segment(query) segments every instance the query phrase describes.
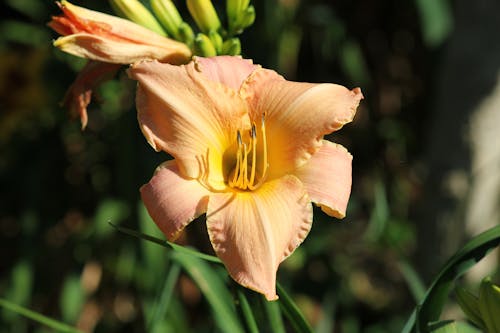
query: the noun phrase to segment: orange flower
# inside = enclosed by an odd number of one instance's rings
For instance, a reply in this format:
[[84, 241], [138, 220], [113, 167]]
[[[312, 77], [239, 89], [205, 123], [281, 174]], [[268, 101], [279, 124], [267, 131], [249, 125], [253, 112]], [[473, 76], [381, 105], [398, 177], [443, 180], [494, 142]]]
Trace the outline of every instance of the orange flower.
[[312, 201], [319, 205], [328, 215], [344, 218], [351, 187], [351, 156], [344, 147], [322, 139], [324, 135], [337, 130], [352, 120], [362, 96], [359, 88], [349, 90], [341, 85], [288, 82], [274, 71], [265, 69], [239, 57], [224, 56], [211, 58], [196, 58], [188, 65], [174, 66], [149, 60], [135, 64], [128, 71], [130, 77], [138, 81], [137, 104], [140, 127], [147, 140], [155, 150], [168, 152], [175, 158], [159, 166], [150, 182], [141, 188], [142, 198], [152, 218], [169, 240], [174, 240], [187, 224], [205, 212], [209, 237], [215, 251], [224, 263], [231, 277], [240, 284], [263, 294], [269, 300], [276, 299], [275, 285], [278, 266], [306, 238], [312, 223]]
[[[81, 116], [82, 127], [86, 127], [86, 108], [90, 101], [92, 90], [99, 81], [118, 70], [117, 64], [130, 64], [143, 59], [155, 59], [161, 62], [180, 64], [188, 62], [192, 55], [190, 49], [184, 44], [162, 36], [137, 24], [124, 19], [76, 6], [64, 0], [58, 4], [64, 14], [52, 18], [48, 25], [63, 36], [54, 41], [54, 45], [63, 51], [77, 56], [104, 63], [99, 65], [100, 71], [96, 71], [96, 64], [90, 65], [92, 70], [84, 69], [66, 94], [65, 104], [72, 110]], [[81, 82], [85, 82], [85, 89], [81, 90]]]

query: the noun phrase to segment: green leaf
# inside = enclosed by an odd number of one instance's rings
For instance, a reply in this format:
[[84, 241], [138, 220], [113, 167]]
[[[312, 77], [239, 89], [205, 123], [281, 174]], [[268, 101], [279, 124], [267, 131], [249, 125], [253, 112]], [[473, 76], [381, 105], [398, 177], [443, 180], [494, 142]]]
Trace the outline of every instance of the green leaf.
[[387, 226], [387, 222], [390, 217], [390, 213], [389, 206], [387, 201], [387, 197], [384, 184], [378, 179], [374, 186], [374, 198], [375, 200], [373, 210], [372, 210], [368, 227], [364, 235], [365, 239], [373, 242], [378, 240], [382, 235]]
[[429, 326], [429, 331], [433, 333], [479, 333], [482, 332], [469, 325], [465, 323], [453, 321], [440, 321]]
[[59, 332], [74, 333], [84, 333], [77, 329], [66, 324], [48, 317], [41, 314], [18, 305], [0, 297], [0, 306], [6, 309], [28, 318], [46, 326], [55, 330]]
[[[110, 224], [119, 231], [129, 235], [149, 241], [174, 250], [172, 257], [175, 260], [185, 269], [198, 286], [216, 312], [220, 305], [223, 311], [231, 314], [227, 321], [229, 325], [232, 321], [236, 322], [239, 330], [234, 332], [243, 331], [238, 322], [233, 308], [228, 309], [225, 305], [221, 305], [229, 299], [227, 290], [224, 286], [220, 287], [221, 281], [216, 282], [215, 277], [211, 277], [214, 273], [204, 262], [199, 259], [215, 263], [222, 264], [219, 258], [201, 253], [197, 251], [141, 233], [131, 229]], [[297, 332], [302, 333], [312, 333], [313, 331], [311, 327], [297, 306], [279, 283], [277, 283], [277, 289], [279, 297], [279, 305], [283, 312]], [[210, 282], [214, 282], [219, 287], [212, 289]], [[219, 320], [227, 320], [219, 313], [217, 312]], [[222, 293], [214, 292], [217, 289]], [[204, 275], [208, 273], [208, 277]]]
[[461, 287], [457, 286], [455, 290], [457, 301], [462, 310], [466, 315], [469, 320], [479, 327], [483, 329], [485, 327], [482, 319], [478, 305], [478, 298], [465, 289]]
[[185, 254], [191, 255], [196, 257], [207, 261], [221, 264], [222, 263], [220, 259], [214, 256], [204, 254], [192, 249], [170, 242], [148, 235], [139, 232], [125, 227], [121, 227], [110, 223], [114, 228], [121, 232], [129, 235], [135, 237], [158, 244], [159, 245], [172, 249]]
[[80, 280], [76, 275], [72, 275], [67, 277], [64, 283], [61, 294], [60, 299], [60, 306], [62, 317], [65, 322], [75, 323], [82, 308], [85, 299], [85, 295], [83, 291], [81, 285]]
[[452, 14], [448, 0], [416, 0], [416, 4], [419, 11], [423, 37], [424, 41], [428, 46], [433, 47], [437, 46], [445, 40], [451, 31], [453, 26]]
[[282, 314], [281, 314], [279, 301], [267, 301], [265, 298], [261, 297], [263, 305], [269, 319], [269, 324], [270, 328], [273, 333], [285, 333], [285, 329], [282, 318]]
[[231, 294], [228, 290], [224, 282], [220, 277], [207, 263], [196, 257], [179, 251], [172, 252], [172, 259], [176, 261], [189, 275], [200, 289], [206, 298], [213, 311], [215, 321], [222, 332], [232, 333], [245, 332], [240, 324], [234, 307], [234, 303]]
[[479, 308], [481, 315], [483, 321], [487, 332], [500, 332], [500, 288], [492, 283], [490, 278], [488, 277], [482, 280], [480, 288], [479, 297]]
[[240, 288], [238, 288], [237, 291], [238, 298], [242, 313], [246, 323], [248, 332], [253, 333], [258, 333], [259, 331], [258, 327], [256, 322], [251, 308], [243, 290]]
[[464, 274], [467, 270], [478, 262], [491, 250], [500, 244], [500, 224], [475, 237], [471, 240], [453, 256], [447, 262], [436, 277], [427, 291], [425, 296], [416, 308], [406, 324], [402, 332], [407, 333], [411, 331], [416, 326], [418, 332], [428, 332], [428, 323], [439, 319], [441, 312], [446, 301], [454, 280]]
[[114, 199], [109, 198], [102, 201], [99, 205], [97, 209], [94, 217], [95, 233], [99, 238], [103, 238], [107, 236], [112, 229], [108, 228], [108, 223], [118, 224], [128, 217], [130, 213], [128, 206], [124, 202]]
[[290, 321], [296, 332], [303, 333], [311, 333], [313, 332], [312, 328], [307, 321], [297, 306], [292, 299], [281, 285], [277, 282], [277, 289], [279, 297], [279, 304], [288, 320]]
[[416, 302], [420, 301], [424, 296], [426, 291], [423, 283], [417, 273], [410, 265], [407, 261], [399, 261], [398, 266]]
[[149, 323], [148, 327], [152, 327], [151, 331], [156, 331], [158, 324], [162, 322], [166, 315], [168, 307], [173, 295], [174, 289], [180, 273], [180, 266], [175, 263], [170, 266], [164, 286], [156, 301], [156, 305], [154, 308], [154, 312]]

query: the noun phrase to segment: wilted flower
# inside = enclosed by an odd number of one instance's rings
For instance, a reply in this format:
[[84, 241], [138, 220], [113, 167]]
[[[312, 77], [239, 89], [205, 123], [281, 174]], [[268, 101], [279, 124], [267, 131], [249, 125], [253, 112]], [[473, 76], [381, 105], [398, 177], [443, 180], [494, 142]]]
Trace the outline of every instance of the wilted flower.
[[242, 285], [261, 293], [269, 300], [276, 299], [275, 285], [278, 266], [306, 237], [312, 225], [312, 201], [319, 205], [330, 216], [344, 218], [351, 187], [351, 165], [352, 157], [344, 147], [323, 139], [324, 135], [337, 130], [352, 120], [362, 96], [359, 88], [349, 90], [341, 85], [288, 82], [274, 71], [265, 69], [239, 57], [225, 57], [197, 58], [186, 66], [174, 66], [153, 61], [146, 61], [135, 64], [129, 69], [129, 77], [138, 80], [137, 104], [140, 127], [147, 140], [155, 150], [170, 153], [175, 158], [158, 167], [150, 182], [141, 188], [142, 198], [152, 218], [169, 240], [174, 240], [188, 223], [205, 212], [210, 240], [217, 255], [224, 263], [232, 278]]

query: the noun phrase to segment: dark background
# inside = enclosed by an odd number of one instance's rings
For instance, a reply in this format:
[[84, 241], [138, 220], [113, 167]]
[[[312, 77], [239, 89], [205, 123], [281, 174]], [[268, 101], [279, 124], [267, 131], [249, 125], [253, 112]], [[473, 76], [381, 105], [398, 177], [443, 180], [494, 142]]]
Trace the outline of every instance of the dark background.
[[[410, 278], [416, 273], [426, 285], [449, 256], [469, 237], [498, 222], [500, 139], [496, 133], [500, 120], [498, 83], [500, 60], [500, 3], [495, 0], [334, 1], [252, 0], [258, 14], [255, 24], [242, 35], [243, 56], [283, 74], [289, 80], [338, 83], [352, 88], [360, 86], [365, 97], [353, 122], [328, 138], [347, 147], [354, 156], [352, 195], [346, 219], [338, 222], [317, 210], [311, 233], [295, 254], [281, 265], [278, 277], [319, 332], [399, 332], [422, 290]], [[89, 110], [89, 127], [81, 132], [79, 122], [58, 105], [84, 61], [56, 50], [50, 42], [58, 36], [45, 25], [60, 10], [51, 1], [5, 0], [0, 8], [0, 297], [50, 316], [95, 332], [144, 332], [146, 316], [165, 279], [165, 249], [117, 232], [108, 221], [159, 236], [140, 203], [138, 188], [149, 180], [156, 166], [168, 157], [153, 151], [138, 129], [134, 107], [134, 83], [127, 79], [123, 71], [113, 80], [103, 84]], [[216, 332], [207, 304], [194, 283], [182, 273], [175, 291], [174, 311], [166, 316], [176, 318], [175, 331]], [[48, 332], [39, 325], [6, 310], [0, 312], [0, 331], [23, 332]], [[211, 253], [202, 218], [189, 226], [181, 241]], [[112, 13], [106, 1], [73, 1], [91, 9]], [[497, 271], [498, 258], [492, 254], [488, 264], [471, 281]], [[187, 20], [185, 6], [176, 2]], [[460, 316], [451, 305], [449, 313]], [[224, 8], [220, 2], [219, 12], [223, 18]]]

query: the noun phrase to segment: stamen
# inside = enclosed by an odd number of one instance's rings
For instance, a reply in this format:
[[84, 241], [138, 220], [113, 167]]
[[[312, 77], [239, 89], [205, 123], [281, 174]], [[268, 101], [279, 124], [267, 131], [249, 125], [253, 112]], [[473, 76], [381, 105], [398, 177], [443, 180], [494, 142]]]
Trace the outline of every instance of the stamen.
[[[229, 187], [238, 188], [242, 190], [254, 190], [261, 186], [267, 177], [268, 166], [267, 147], [267, 142], [265, 130], [265, 112], [262, 117], [261, 127], [263, 148], [263, 156], [262, 175], [257, 184], [255, 184], [257, 159], [257, 132], [255, 123], [253, 123], [249, 134], [250, 138], [248, 144], [244, 142], [241, 136], [241, 133], [238, 129], [237, 134], [238, 148], [236, 154], [236, 164], [234, 169], [232, 178], [228, 183]], [[252, 153], [250, 166], [248, 165], [250, 153]]]
[[253, 186], [254, 181], [255, 179], [256, 159], [257, 142], [256, 133], [255, 123], [253, 124], [252, 125], [251, 134], [252, 154], [252, 160], [251, 173], [249, 182], [249, 186]]
[[237, 138], [238, 146], [236, 160], [236, 166], [234, 170], [233, 180], [229, 182], [229, 186], [234, 187], [235, 187], [240, 174], [241, 162], [241, 152], [242, 154], [241, 148], [243, 144], [240, 131], [238, 129], [237, 134]]

